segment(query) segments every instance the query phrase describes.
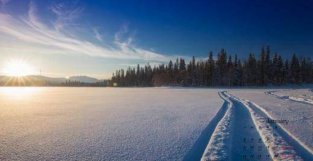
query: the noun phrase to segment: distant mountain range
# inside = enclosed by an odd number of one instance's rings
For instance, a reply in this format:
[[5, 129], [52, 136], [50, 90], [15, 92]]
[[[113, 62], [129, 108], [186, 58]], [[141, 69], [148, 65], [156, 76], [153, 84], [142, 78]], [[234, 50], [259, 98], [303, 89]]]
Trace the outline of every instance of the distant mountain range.
[[101, 81], [97, 79], [92, 77], [86, 76], [72, 76], [67, 79], [71, 81], [76, 81], [86, 83], [95, 83]]
[[59, 77], [59, 78], [50, 77], [38, 75], [31, 75], [22, 77], [4, 76], [0, 76], [0, 85], [37, 85], [41, 86], [42, 85], [58, 85], [70, 82], [90, 83], [96, 83], [104, 81], [105, 80], [100, 80], [92, 77], [84, 76], [72, 76], [68, 78]]

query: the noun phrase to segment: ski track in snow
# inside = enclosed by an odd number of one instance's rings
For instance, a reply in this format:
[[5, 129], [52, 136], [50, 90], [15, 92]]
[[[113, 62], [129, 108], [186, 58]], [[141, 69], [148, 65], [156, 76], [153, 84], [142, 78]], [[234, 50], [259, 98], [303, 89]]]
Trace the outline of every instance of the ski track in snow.
[[[221, 92], [220, 95], [228, 104], [228, 110], [223, 118], [216, 127], [203, 156], [201, 160], [205, 161], [226, 160], [234, 160], [232, 161], [241, 160], [268, 160], [270, 156], [268, 151], [264, 143], [260, 141], [261, 137], [257, 130], [250, 113], [246, 107], [240, 105], [239, 102], [232, 100], [230, 96], [225, 93], [227, 92]], [[257, 146], [254, 145], [258, 142]]]
[[205, 151], [201, 160], [228, 160], [230, 159], [231, 141], [231, 128], [232, 130], [233, 105], [231, 101], [230, 101], [220, 93], [221, 98], [225, 99], [225, 103], [227, 110], [223, 117], [219, 122], [214, 130], [214, 131], [205, 150]]
[[[313, 105], [313, 101], [312, 99], [304, 98], [299, 97], [289, 96], [285, 94], [278, 94], [276, 93], [281, 91], [268, 91], [266, 92], [265, 93], [265, 94], [274, 96], [275, 97], [280, 99], [293, 101], [306, 104]], [[312, 92], [313, 92], [313, 89], [309, 90]], [[284, 91], [286, 91], [285, 89]]]
[[267, 120], [272, 118], [264, 109], [251, 101], [238, 98], [224, 91], [219, 93], [221, 98], [224, 100], [227, 105], [227, 110], [216, 126], [213, 133], [210, 138], [207, 146], [201, 158], [202, 161], [237, 160], [256, 160], [260, 161], [263, 160], [292, 161], [313, 160], [312, 151], [301, 142], [278, 123], [274, 122], [269, 123]]

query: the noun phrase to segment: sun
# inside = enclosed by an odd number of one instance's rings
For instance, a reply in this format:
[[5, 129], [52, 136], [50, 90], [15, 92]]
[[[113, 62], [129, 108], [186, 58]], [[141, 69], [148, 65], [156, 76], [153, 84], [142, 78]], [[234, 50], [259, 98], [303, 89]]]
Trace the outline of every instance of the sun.
[[14, 60], [8, 61], [5, 65], [3, 69], [3, 73], [6, 75], [11, 76], [20, 77], [34, 74], [35, 72], [33, 67], [24, 60], [18, 59], [19, 60]]

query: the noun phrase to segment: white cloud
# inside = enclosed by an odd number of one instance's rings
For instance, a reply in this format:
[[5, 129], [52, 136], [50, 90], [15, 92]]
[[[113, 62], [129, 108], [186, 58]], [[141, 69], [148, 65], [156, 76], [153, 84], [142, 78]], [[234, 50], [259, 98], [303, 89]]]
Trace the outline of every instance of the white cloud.
[[[26, 16], [20, 17], [12, 16], [4, 13], [0, 13], [0, 36], [2, 37], [1, 46], [5, 46], [9, 45], [16, 52], [33, 51], [52, 54], [82, 54], [92, 56], [122, 59], [136, 59], [148, 61], [167, 61], [172, 58], [155, 52], [140, 48], [132, 44], [133, 38], [129, 37], [124, 40], [121, 38], [123, 34], [127, 32], [127, 28], [123, 29], [116, 34], [114, 44], [118, 47], [111, 47], [105, 43], [102, 47], [85, 40], [79, 39], [78, 36], [65, 34], [64, 30], [64, 26], [68, 25], [72, 20], [77, 18], [77, 14], [81, 13], [81, 9], [76, 9], [64, 12], [62, 4], [51, 8], [52, 11], [57, 17], [53, 28], [50, 27], [43, 23], [38, 15], [38, 11], [34, 2], [30, 2], [28, 13]], [[0, 48], [0, 52], [10, 52], [10, 49], [4, 50]], [[97, 37], [102, 40], [100, 33]]]

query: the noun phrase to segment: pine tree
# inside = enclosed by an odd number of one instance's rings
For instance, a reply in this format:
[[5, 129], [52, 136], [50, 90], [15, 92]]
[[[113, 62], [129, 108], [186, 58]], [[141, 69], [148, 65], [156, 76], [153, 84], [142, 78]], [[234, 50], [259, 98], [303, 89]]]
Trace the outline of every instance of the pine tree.
[[185, 60], [181, 58], [180, 61], [179, 66], [179, 70], [182, 71], [186, 70], [186, 67]]
[[182, 85], [186, 84], [184, 82], [184, 81], [186, 78], [186, 67], [185, 60], [181, 58], [180, 60], [179, 67], [179, 78], [177, 79], [179, 79], [178, 83]]
[[227, 77], [225, 77], [227, 70], [227, 55], [225, 50], [223, 49], [222, 48], [219, 54], [218, 53], [218, 58], [216, 63], [217, 67], [217, 73], [218, 71], [217, 80], [219, 85], [225, 85], [227, 84], [227, 80], [225, 78]]
[[256, 73], [257, 69], [257, 65], [255, 57], [253, 54], [249, 54], [248, 61], [246, 62], [245, 69], [246, 69], [245, 72], [246, 77], [245, 75], [245, 77], [247, 85], [255, 85], [257, 82], [257, 75]]
[[233, 65], [231, 54], [228, 59], [227, 66], [227, 80], [228, 84], [226, 85], [231, 86], [235, 83], [233, 83], [234, 77], [234, 63]]
[[271, 81], [273, 84], [277, 84], [278, 82], [278, 75], [279, 71], [278, 67], [279, 69], [278, 64], [278, 56], [276, 52], [273, 57], [271, 69], [271, 74], [272, 78], [271, 76]]
[[236, 86], [240, 86], [244, 85], [244, 70], [242, 64], [240, 60], [239, 59], [235, 69], [235, 84]]
[[264, 47], [262, 47], [261, 51], [260, 60], [258, 61], [259, 71], [258, 73], [259, 75], [260, 84], [262, 85], [266, 85], [268, 81], [267, 74], [267, 53]]
[[213, 53], [211, 52], [209, 53], [208, 66], [208, 85], [212, 86], [214, 83], [213, 81], [214, 79], [215, 63], [213, 57]]
[[284, 64], [283, 73], [283, 83], [289, 83], [290, 79], [290, 72], [289, 63], [288, 59], [286, 59]]
[[310, 81], [312, 77], [311, 72], [311, 68], [312, 64], [309, 58], [303, 58], [301, 62], [301, 74], [302, 82], [305, 83], [310, 83]]
[[291, 72], [290, 70], [291, 78], [291, 83], [300, 83], [300, 75], [301, 77], [300, 68], [299, 61], [296, 55], [297, 54], [293, 54], [291, 61], [290, 68]]
[[272, 64], [270, 57], [271, 59], [270, 52], [270, 48], [268, 45], [265, 52], [265, 56], [264, 69], [265, 74], [264, 77], [264, 84], [266, 84], [270, 83], [270, 78], [272, 78], [271, 72], [271, 68]]
[[281, 56], [279, 54], [277, 62], [277, 82], [278, 84], [282, 84], [284, 79], [284, 66], [283, 61]]

